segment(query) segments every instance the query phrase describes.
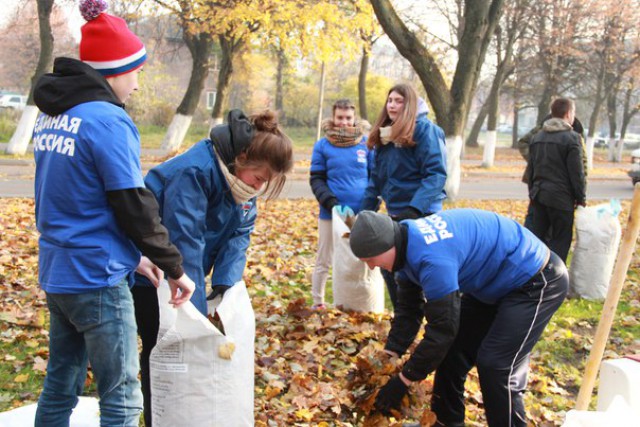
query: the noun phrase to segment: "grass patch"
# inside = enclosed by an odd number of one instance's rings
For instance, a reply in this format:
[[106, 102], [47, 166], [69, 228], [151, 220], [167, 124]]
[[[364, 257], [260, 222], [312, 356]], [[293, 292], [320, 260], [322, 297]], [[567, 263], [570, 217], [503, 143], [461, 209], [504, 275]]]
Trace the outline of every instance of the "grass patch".
[[15, 111], [11, 110], [0, 109], [0, 142], [8, 142], [15, 131], [19, 119], [19, 115]]
[[301, 152], [311, 152], [314, 144], [316, 141], [316, 128], [296, 127], [290, 127], [284, 129], [285, 133], [292, 139], [295, 151], [301, 150]]

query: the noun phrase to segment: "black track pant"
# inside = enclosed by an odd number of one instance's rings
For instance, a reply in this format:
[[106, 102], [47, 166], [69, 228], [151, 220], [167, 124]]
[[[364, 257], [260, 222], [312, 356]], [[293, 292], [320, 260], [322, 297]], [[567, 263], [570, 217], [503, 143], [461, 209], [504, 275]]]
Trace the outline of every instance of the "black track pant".
[[473, 366], [477, 367], [487, 421], [490, 427], [523, 427], [527, 425], [523, 400], [523, 394], [526, 387], [530, 353], [552, 316], [563, 302], [568, 288], [568, 277], [566, 267], [560, 258], [552, 251], [550, 260], [544, 269], [522, 287], [505, 296], [496, 304], [489, 305], [463, 294], [461, 306], [461, 322], [457, 337], [435, 375], [432, 403], [432, 409], [436, 414], [440, 423], [447, 426], [464, 426], [465, 413], [464, 402], [464, 385], [468, 372]]
[[150, 352], [156, 344], [159, 327], [159, 308], [156, 288], [151, 286], [135, 286], [130, 289], [134, 298], [135, 315], [138, 329], [138, 333], [142, 342], [142, 350], [140, 354], [141, 377], [141, 381], [143, 396], [143, 412], [146, 427], [152, 427], [151, 414], [150, 368], [149, 361]]

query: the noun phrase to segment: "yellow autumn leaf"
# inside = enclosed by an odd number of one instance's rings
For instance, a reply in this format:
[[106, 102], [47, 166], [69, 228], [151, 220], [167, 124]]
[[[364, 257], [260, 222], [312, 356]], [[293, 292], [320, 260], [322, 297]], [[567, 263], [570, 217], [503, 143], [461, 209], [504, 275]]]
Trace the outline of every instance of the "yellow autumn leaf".
[[313, 413], [306, 408], [298, 409], [295, 413], [296, 417], [303, 420], [308, 422], [309, 420], [310, 422], [313, 417]]
[[220, 345], [218, 349], [218, 353], [219, 357], [226, 360], [230, 360], [235, 350], [235, 344], [232, 342], [227, 342], [225, 343]]
[[23, 383], [25, 382], [29, 379], [29, 375], [27, 374], [19, 374], [14, 378], [14, 382], [19, 383]]

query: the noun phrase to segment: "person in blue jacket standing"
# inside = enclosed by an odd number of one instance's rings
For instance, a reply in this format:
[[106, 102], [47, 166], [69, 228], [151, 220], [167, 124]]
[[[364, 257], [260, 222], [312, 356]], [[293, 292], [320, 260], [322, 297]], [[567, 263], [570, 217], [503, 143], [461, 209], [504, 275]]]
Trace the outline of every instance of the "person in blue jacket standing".
[[[228, 112], [227, 123], [213, 128], [208, 139], [201, 140], [186, 152], [151, 169], [145, 179], [145, 183], [158, 200], [163, 224], [169, 231], [170, 237], [184, 255], [184, 269], [195, 282], [196, 288], [191, 301], [203, 315], [207, 316], [207, 299], [213, 299], [241, 280], [246, 263], [246, 254], [257, 213], [257, 197], [263, 195], [269, 198], [277, 197], [285, 183], [286, 175], [292, 168], [292, 142], [279, 126], [274, 112], [268, 111], [247, 117], [240, 109]], [[141, 366], [146, 426], [151, 426], [150, 408], [149, 355], [156, 342], [159, 324], [159, 315], [156, 289], [147, 285], [143, 277], [138, 276], [139, 280], [133, 290], [139, 334], [142, 341]], [[209, 273], [211, 287], [209, 292], [205, 280]]]
[[[440, 211], [446, 195], [444, 188], [447, 176], [446, 169], [445, 137], [443, 130], [425, 117], [428, 109], [423, 101], [419, 110], [417, 92], [408, 84], [397, 84], [389, 90], [386, 103], [373, 127], [369, 136], [368, 145], [371, 149], [375, 149], [374, 164], [362, 204], [362, 210], [377, 210], [380, 204], [380, 200], [384, 201], [388, 213], [394, 220], [413, 219]], [[397, 285], [392, 274], [383, 272], [392, 304], [395, 309]]]
[[422, 380], [436, 369], [431, 406], [441, 426], [465, 426], [464, 385], [468, 372], [476, 365], [489, 427], [527, 426], [523, 395], [526, 386], [530, 353], [552, 316], [564, 301], [568, 287], [568, 273], [563, 261], [527, 229], [515, 221], [491, 212], [471, 209], [455, 209], [440, 212], [424, 218], [394, 222], [387, 216], [364, 210], [357, 216], [350, 235], [350, 245], [354, 254], [372, 268], [377, 267], [396, 272], [399, 285], [396, 311], [384, 350], [392, 356], [402, 356], [413, 342], [424, 318], [427, 322], [423, 337], [398, 375], [393, 376], [379, 391], [374, 405], [386, 415], [399, 407], [412, 382]]
[[340, 99], [333, 104], [332, 118], [324, 121], [322, 127], [326, 136], [316, 142], [313, 149], [310, 171], [310, 186], [320, 206], [318, 225], [318, 249], [315, 267], [312, 276], [312, 297], [314, 309], [325, 309], [325, 287], [333, 254], [332, 223], [332, 208], [338, 206], [341, 214], [353, 214], [359, 212], [367, 183], [372, 151], [368, 149], [366, 144], [365, 127], [369, 124], [356, 118], [355, 105], [347, 99]]
[[55, 59], [52, 73], [48, 73], [39, 78], [34, 88], [34, 101], [42, 113], [37, 119], [33, 135], [35, 164], [35, 212], [39, 238], [39, 283], [45, 293], [50, 314], [49, 331], [49, 357], [44, 385], [38, 403], [34, 425], [50, 427], [68, 426], [71, 413], [84, 389], [89, 361], [99, 396], [101, 425], [137, 427], [143, 402], [138, 375], [137, 340], [133, 301], [129, 288], [135, 270], [146, 275], [156, 287], [165, 271], [172, 291], [172, 304], [179, 305], [189, 300], [195, 284], [184, 272], [182, 255], [171, 242], [166, 228], [160, 224], [158, 205], [152, 194], [145, 188], [140, 163], [140, 140], [137, 128], [125, 110], [125, 102], [138, 87], [138, 75], [146, 60], [145, 46], [121, 18], [105, 13], [106, 5], [103, 1], [82, 0], [80, 10], [87, 23], [82, 26], [78, 59], [59, 57]]

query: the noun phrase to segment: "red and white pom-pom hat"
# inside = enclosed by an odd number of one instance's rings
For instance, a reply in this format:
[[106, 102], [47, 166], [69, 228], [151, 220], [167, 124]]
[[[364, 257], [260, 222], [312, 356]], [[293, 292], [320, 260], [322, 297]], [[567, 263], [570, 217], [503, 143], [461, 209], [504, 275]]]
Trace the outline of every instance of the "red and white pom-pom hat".
[[94, 68], [105, 77], [113, 77], [130, 72], [142, 67], [147, 58], [144, 45], [136, 35], [130, 31], [125, 21], [118, 17], [103, 12], [108, 8], [105, 0], [81, 0], [80, 5], [80, 11], [87, 23], [82, 26], [81, 31], [82, 36], [79, 47], [79, 54], [80, 60]]

